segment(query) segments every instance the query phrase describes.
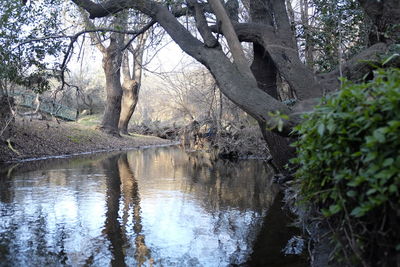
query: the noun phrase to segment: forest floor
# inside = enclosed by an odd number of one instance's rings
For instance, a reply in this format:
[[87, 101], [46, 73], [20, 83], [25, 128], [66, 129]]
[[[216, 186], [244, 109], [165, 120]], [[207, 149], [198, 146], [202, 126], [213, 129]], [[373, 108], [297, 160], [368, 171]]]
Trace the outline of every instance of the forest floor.
[[146, 136], [134, 134], [130, 135], [123, 135], [119, 138], [101, 132], [95, 129], [95, 126], [82, 123], [51, 120], [25, 119], [17, 118], [13, 126], [8, 128], [0, 138], [0, 162], [19, 161], [19, 160], [68, 155], [91, 152], [119, 150], [127, 150], [146, 146], [165, 145], [172, 144], [171, 141], [152, 136]]

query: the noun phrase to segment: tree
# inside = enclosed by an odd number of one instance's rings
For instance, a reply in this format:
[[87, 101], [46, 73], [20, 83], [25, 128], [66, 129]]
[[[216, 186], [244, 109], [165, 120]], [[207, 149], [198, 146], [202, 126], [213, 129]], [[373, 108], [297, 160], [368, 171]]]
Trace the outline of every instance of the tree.
[[[263, 0], [258, 3], [268, 8], [267, 16], [273, 17], [274, 25], [263, 22], [232, 23], [220, 2], [215, 0], [209, 0], [209, 4], [194, 1], [190, 1], [187, 6], [176, 4], [172, 6], [149, 0], [138, 1], [116, 0], [110, 0], [101, 5], [88, 0], [71, 0], [76, 4], [82, 7], [89, 12], [90, 18], [103, 17], [120, 12], [125, 9], [133, 8], [149, 16], [158, 22], [178, 45], [188, 54], [204, 65], [212, 74], [222, 92], [231, 100], [256, 119], [263, 128], [273, 129], [275, 133], [285, 137], [289, 135], [293, 127], [301, 120], [299, 114], [312, 108], [316, 102], [315, 98], [321, 97], [323, 93], [338, 90], [340, 86], [338, 79], [340, 75], [353, 79], [357, 79], [364, 76], [369, 70], [368, 63], [359, 60], [363, 59], [374, 60], [377, 54], [387, 52], [389, 44], [397, 41], [399, 37], [398, 31], [391, 35], [383, 34], [388, 32], [392, 25], [399, 25], [400, 19], [400, 3], [396, 0], [390, 0], [375, 2], [360, 0], [360, 4], [376, 26], [376, 38], [369, 47], [341, 66], [341, 72], [337, 69], [322, 75], [314, 74], [300, 59], [294, 44], [293, 34], [284, 0]], [[260, 46], [267, 52], [280, 75], [284, 77], [298, 97], [298, 101], [294, 107], [290, 107], [279, 101], [269, 94], [259, 88], [254, 74], [250, 71], [242, 51], [239, 41], [247, 41]], [[188, 13], [193, 14], [202, 40], [196, 38], [175, 18]], [[223, 34], [227, 41], [233, 57], [233, 62], [229, 59], [221, 48], [220, 41], [213, 32]], [[217, 19], [217, 25], [210, 25], [205, 16], [206, 11], [210, 13], [214, 13]], [[278, 118], [284, 113], [284, 120]]]
[[[0, 117], [0, 139], [7, 140], [11, 132], [5, 129], [11, 129], [13, 124], [15, 115], [13, 95], [16, 86], [18, 86], [39, 93], [49, 89], [49, 83], [48, 78], [55, 76], [55, 72], [56, 66], [50, 63], [52, 59], [57, 58], [64, 47], [65, 44], [62, 38], [43, 38], [43, 36], [54, 35], [64, 31], [61, 27], [60, 18], [55, 11], [60, 7], [60, 2], [53, 0], [43, 0], [40, 4], [33, 0], [28, 4], [15, 0], [13, 1], [0, 1], [0, 104], [1, 108]], [[42, 12], [43, 8], [49, 8], [50, 12]]]
[[[128, 134], [128, 125], [139, 99], [139, 93], [141, 85], [143, 60], [145, 49], [146, 42], [149, 36], [149, 31], [146, 31], [137, 38], [136, 47], [130, 46], [128, 50], [124, 53], [122, 62], [123, 84], [122, 82], [123, 95], [121, 107], [121, 112], [118, 127], [120, 132], [124, 134]], [[129, 53], [131, 53], [133, 58], [132, 67], [132, 73], [129, 65]]]
[[[109, 37], [109, 43], [107, 48], [97, 32], [90, 32], [90, 34], [92, 41], [103, 55], [102, 64], [106, 80], [105, 90], [106, 88], [106, 104], [104, 114], [99, 128], [103, 131], [115, 135], [119, 135], [118, 124], [121, 111], [121, 101], [123, 92], [120, 80], [120, 71], [122, 60], [124, 41], [124, 34], [112, 32]], [[111, 23], [111, 28], [121, 27], [125, 23], [127, 18], [126, 14], [114, 17]], [[87, 29], [95, 29], [96, 27], [88, 18], [84, 12], [82, 16]]]
[[[0, 95], [7, 95], [12, 87], [16, 85], [22, 85], [32, 90], [41, 91], [47, 90], [49, 86], [47, 78], [54, 75], [53, 70], [57, 68], [51, 64], [49, 59], [57, 58], [65, 44], [62, 38], [42, 38], [46, 36], [58, 35], [64, 31], [60, 25], [62, 25], [60, 17], [56, 11], [60, 6], [60, 1], [50, 0], [44, 0], [40, 4], [33, 1], [26, 5], [17, 0], [12, 1], [1, 1], [0, 8]], [[43, 12], [43, 8], [49, 8], [50, 12]]]
[[[136, 106], [138, 99], [141, 81], [143, 57], [145, 48], [146, 41], [149, 35], [148, 29], [154, 24], [153, 20], [145, 24], [146, 20], [143, 16], [133, 16], [140, 21], [134, 21], [134, 28], [145, 25], [142, 29], [136, 32], [133, 37], [123, 33], [128, 33], [127, 28], [128, 19], [131, 14], [124, 12], [113, 19], [110, 24], [110, 29], [116, 29], [108, 36], [102, 39], [100, 34], [94, 31], [89, 32], [92, 41], [103, 55], [103, 68], [106, 78], [106, 91], [107, 95], [106, 106], [100, 128], [103, 131], [115, 135], [119, 135], [119, 133], [128, 134], [128, 125]], [[88, 19], [87, 15], [80, 9], [86, 29], [93, 30], [97, 28], [92, 21]], [[131, 74], [129, 63], [129, 53], [131, 53], [133, 58], [132, 69], [133, 69]], [[132, 42], [137, 38], [136, 47], [133, 47]], [[121, 85], [121, 69], [123, 76], [123, 81]], [[108, 41], [108, 48], [104, 45]]]

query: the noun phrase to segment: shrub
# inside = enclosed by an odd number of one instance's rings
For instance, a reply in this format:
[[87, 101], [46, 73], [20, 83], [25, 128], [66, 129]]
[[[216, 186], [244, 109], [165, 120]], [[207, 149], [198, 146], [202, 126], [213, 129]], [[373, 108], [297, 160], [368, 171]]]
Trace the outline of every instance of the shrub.
[[400, 200], [399, 196], [400, 184], [400, 69], [375, 70], [373, 80], [360, 84], [355, 84], [345, 81], [341, 91], [324, 99], [314, 111], [304, 116], [304, 122], [295, 129], [299, 137], [295, 145], [298, 157], [291, 161], [299, 166], [294, 176], [300, 181], [301, 194], [306, 202], [316, 206], [317, 213], [330, 228], [336, 244], [336, 260], [344, 260], [350, 265], [379, 266], [396, 266], [395, 257], [400, 253]]

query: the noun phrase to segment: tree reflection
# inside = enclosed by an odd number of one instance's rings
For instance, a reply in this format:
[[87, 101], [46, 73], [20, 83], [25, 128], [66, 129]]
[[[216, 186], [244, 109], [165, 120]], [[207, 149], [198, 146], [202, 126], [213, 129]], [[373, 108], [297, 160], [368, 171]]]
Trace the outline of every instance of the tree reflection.
[[[262, 224], [264, 215], [270, 213], [268, 209], [272, 204], [277, 191], [271, 180], [271, 169], [257, 161], [232, 162], [217, 160], [205, 153], [186, 153], [176, 148], [152, 148], [111, 155], [107, 158], [103, 155], [97, 159], [88, 158], [80, 163], [78, 158], [70, 161], [62, 160], [58, 166], [54, 160], [47, 168], [44, 163], [28, 165], [24, 164], [10, 172], [0, 170], [0, 266], [26, 266], [31, 264], [37, 266], [59, 265], [80, 266], [147, 266], [152, 265], [169, 266], [222, 265], [245, 263]], [[276, 228], [284, 229], [283, 224], [267, 222], [273, 234]], [[284, 235], [270, 237], [272, 244]]]
[[125, 257], [124, 253], [123, 248], [124, 241], [122, 237], [121, 227], [120, 223], [118, 219], [119, 213], [119, 203], [121, 195], [121, 182], [118, 164], [119, 154], [118, 156], [114, 156], [102, 162], [106, 177], [106, 183], [107, 187], [106, 194], [106, 216], [105, 227], [103, 232], [107, 237], [111, 244], [110, 249], [113, 255], [111, 262], [111, 266], [126, 266], [125, 261]]
[[149, 249], [145, 243], [145, 237], [142, 233], [141, 211], [140, 206], [140, 200], [139, 189], [137, 181], [134, 176], [133, 172], [130, 167], [128, 161], [127, 154], [122, 154], [118, 161], [118, 167], [120, 176], [122, 183], [122, 188], [124, 195], [124, 212], [123, 217], [124, 225], [128, 224], [127, 223], [128, 213], [130, 210], [130, 206], [132, 209], [132, 218], [133, 228], [135, 235], [135, 258], [137, 266], [141, 266], [148, 260], [152, 265], [152, 261], [151, 254]]
[[185, 191], [201, 195], [205, 195], [204, 202], [210, 205], [211, 209], [217, 210], [229, 207], [235, 207], [236, 209], [243, 210], [251, 209], [259, 212], [271, 206], [279, 189], [273, 182], [271, 178], [273, 173], [272, 169], [266, 164], [262, 164], [258, 162], [247, 160], [236, 162], [226, 160], [209, 158], [203, 153], [192, 153], [188, 155], [186, 175], [192, 179], [192, 183], [184, 184], [182, 186]]
[[19, 164], [16, 164], [12, 166], [0, 166], [0, 202], [7, 203], [12, 203], [13, 199], [13, 190], [11, 190], [11, 186], [12, 182], [11, 178], [14, 170], [18, 167]]

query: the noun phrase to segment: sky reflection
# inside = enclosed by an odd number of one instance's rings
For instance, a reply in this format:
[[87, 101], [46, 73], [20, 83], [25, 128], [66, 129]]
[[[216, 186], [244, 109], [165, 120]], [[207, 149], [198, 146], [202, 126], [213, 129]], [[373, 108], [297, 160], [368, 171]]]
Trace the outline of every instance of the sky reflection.
[[214, 161], [204, 154], [198, 153], [188, 154], [176, 148], [153, 148], [91, 159], [62, 161], [34, 171], [16, 171], [6, 177], [5, 173], [0, 179], [0, 266], [61, 266], [65, 265], [80, 266], [151, 266], [225, 266], [244, 263], [252, 251], [252, 245], [260, 229], [268, 207], [272, 204], [277, 190], [271, 183], [268, 166], [256, 161], [242, 161], [234, 164], [222, 161]]

